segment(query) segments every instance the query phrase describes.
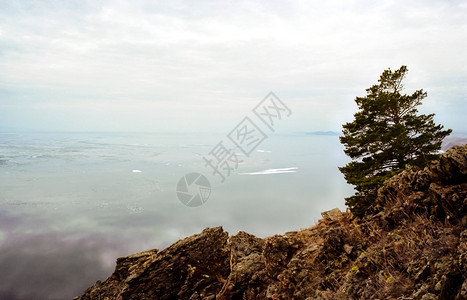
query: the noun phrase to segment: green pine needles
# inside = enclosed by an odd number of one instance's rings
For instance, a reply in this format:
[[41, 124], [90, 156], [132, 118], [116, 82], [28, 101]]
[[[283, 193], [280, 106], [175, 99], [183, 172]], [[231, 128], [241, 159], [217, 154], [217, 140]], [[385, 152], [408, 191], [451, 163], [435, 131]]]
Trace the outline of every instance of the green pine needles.
[[343, 134], [340, 138], [340, 142], [345, 146], [345, 153], [353, 160], [345, 166], [339, 168], [348, 183], [354, 185], [356, 192], [353, 196], [346, 198], [346, 204], [355, 215], [360, 217], [364, 216], [366, 211], [376, 198], [378, 190], [384, 181], [401, 171], [408, 165], [424, 166], [429, 162], [437, 158], [443, 139], [450, 134], [451, 130], [443, 130], [443, 125], [436, 125], [433, 120], [434, 114], [417, 115], [417, 107], [427, 95], [422, 89], [415, 91], [412, 95], [401, 94], [403, 87], [402, 83], [407, 72], [407, 66], [402, 66], [394, 72], [389, 69], [384, 71], [380, 77], [377, 84], [367, 89], [367, 97], [358, 97], [354, 100], [358, 106], [359, 110], [354, 116], [354, 121], [343, 125]]

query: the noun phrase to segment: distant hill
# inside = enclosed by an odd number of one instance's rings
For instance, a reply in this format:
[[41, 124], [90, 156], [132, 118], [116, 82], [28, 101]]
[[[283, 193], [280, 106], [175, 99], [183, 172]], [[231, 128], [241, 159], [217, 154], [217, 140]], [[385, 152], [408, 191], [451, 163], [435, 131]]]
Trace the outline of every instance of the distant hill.
[[308, 135], [312, 135], [329, 136], [339, 136], [340, 134], [339, 132], [333, 131], [315, 131], [311, 132], [307, 132], [304, 134]]
[[449, 137], [445, 138], [442, 144], [442, 150], [445, 151], [446, 151], [454, 146], [459, 145], [461, 146], [467, 144], [467, 137], [458, 137], [452, 136], [454, 137]]

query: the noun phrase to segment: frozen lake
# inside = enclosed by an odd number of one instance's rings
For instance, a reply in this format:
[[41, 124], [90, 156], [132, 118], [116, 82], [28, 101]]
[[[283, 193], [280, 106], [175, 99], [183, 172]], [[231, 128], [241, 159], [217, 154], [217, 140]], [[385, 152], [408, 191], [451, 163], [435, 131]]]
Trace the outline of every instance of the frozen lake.
[[[221, 140], [227, 145], [226, 134], [108, 133], [0, 133], [0, 293], [0, 298], [5, 299], [13, 296], [27, 299], [65, 299], [78, 295], [97, 280], [104, 279], [111, 274], [117, 257], [152, 248], [164, 248], [179, 239], [201, 231], [204, 227], [221, 225], [232, 235], [241, 229], [261, 237], [312, 226], [320, 217], [320, 212], [337, 207], [345, 209], [343, 198], [353, 193], [352, 187], [347, 185], [337, 168], [348, 161], [336, 136], [296, 134], [284, 135], [270, 135], [247, 156], [236, 149], [238, 164], [224, 180], [207, 165], [204, 159]], [[209, 181], [211, 186], [210, 197], [204, 205], [197, 207], [187, 207], [180, 202], [176, 193], [177, 182], [186, 174], [191, 172], [202, 173]]]

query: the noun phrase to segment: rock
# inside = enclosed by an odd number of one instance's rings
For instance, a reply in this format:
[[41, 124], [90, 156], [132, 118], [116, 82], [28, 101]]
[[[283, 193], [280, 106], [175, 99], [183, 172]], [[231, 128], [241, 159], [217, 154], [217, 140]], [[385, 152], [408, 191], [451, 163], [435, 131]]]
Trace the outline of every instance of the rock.
[[435, 291], [441, 291], [442, 286], [442, 282], [440, 281], [438, 282], [437, 282], [434, 288]]
[[250, 234], [244, 232], [240, 232], [235, 235], [231, 236], [229, 240], [230, 244], [230, 273], [225, 284], [217, 296], [218, 300], [230, 299], [236, 295], [241, 293], [246, 289], [251, 289], [256, 286], [259, 278], [257, 274], [266, 268], [263, 260], [262, 253], [264, 246], [264, 241]]
[[423, 295], [421, 299], [422, 300], [436, 300], [439, 298], [434, 294], [430, 293], [426, 293], [428, 294]]
[[417, 215], [426, 215], [443, 222], [465, 226], [467, 211], [467, 145], [465, 146], [455, 146], [441, 156], [439, 161], [434, 162], [426, 168], [422, 169], [411, 167], [386, 181], [378, 192], [378, 196], [375, 202], [369, 209], [370, 217], [381, 212], [380, 219], [386, 229], [396, 226]]
[[467, 299], [467, 280], [464, 280], [464, 281], [460, 289], [456, 299]]
[[353, 246], [347, 245], [349, 244], [344, 244], [344, 250], [347, 254], [351, 254], [352, 250], [353, 250]]
[[115, 271], [106, 281], [97, 283], [86, 291], [84, 295], [76, 299], [125, 299], [190, 299], [203, 298], [215, 294], [222, 286], [222, 278], [226, 278], [229, 273], [229, 251], [227, 242], [228, 234], [219, 227], [206, 229], [201, 233], [179, 241], [163, 251], [154, 250], [118, 259]]
[[342, 213], [339, 208], [334, 208], [334, 209], [327, 211], [321, 213], [322, 217], [327, 220], [333, 221], [336, 220], [342, 216]]

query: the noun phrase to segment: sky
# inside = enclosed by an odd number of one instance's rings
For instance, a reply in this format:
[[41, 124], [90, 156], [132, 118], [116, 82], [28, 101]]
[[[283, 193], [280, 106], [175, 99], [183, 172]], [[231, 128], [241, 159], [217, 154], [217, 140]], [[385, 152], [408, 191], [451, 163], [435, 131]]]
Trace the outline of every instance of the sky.
[[419, 111], [436, 114], [435, 121], [458, 132], [467, 131], [464, 120], [467, 110], [467, 1], [267, 1], [117, 1], [10, 1], [0, 0], [0, 130], [76, 131], [158, 131], [162, 132], [215, 131], [227, 132], [272, 90], [292, 110], [292, 116], [281, 126], [283, 131], [293, 132], [339, 130], [343, 123], [351, 121], [356, 110], [355, 97], [366, 95], [365, 89], [376, 83], [383, 70], [407, 65], [406, 93], [422, 88], [429, 93]]

